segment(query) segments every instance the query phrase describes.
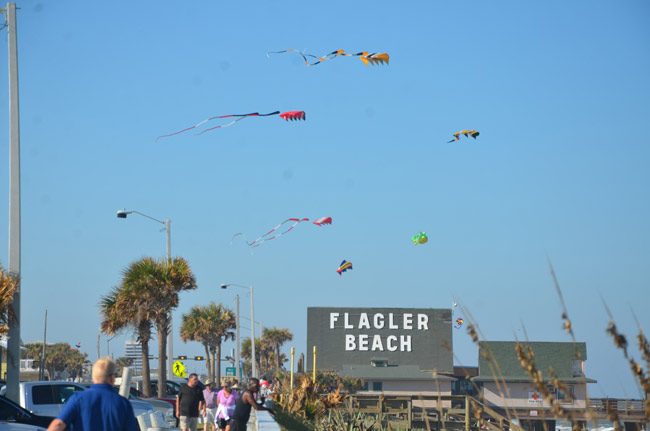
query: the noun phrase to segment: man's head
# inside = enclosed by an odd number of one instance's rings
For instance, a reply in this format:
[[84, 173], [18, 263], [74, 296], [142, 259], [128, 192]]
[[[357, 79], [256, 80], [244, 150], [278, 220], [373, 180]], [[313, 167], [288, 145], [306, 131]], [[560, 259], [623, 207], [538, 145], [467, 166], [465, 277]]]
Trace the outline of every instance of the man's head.
[[248, 390], [255, 393], [259, 391], [259, 379], [253, 377], [249, 379], [248, 384]]
[[189, 387], [193, 387], [197, 385], [198, 383], [198, 375], [195, 373], [191, 373], [188, 378], [188, 383], [187, 383]]
[[117, 377], [116, 369], [116, 365], [110, 357], [104, 357], [97, 360], [94, 364], [92, 368], [92, 379], [93, 383], [98, 384], [114, 384], [115, 377]]

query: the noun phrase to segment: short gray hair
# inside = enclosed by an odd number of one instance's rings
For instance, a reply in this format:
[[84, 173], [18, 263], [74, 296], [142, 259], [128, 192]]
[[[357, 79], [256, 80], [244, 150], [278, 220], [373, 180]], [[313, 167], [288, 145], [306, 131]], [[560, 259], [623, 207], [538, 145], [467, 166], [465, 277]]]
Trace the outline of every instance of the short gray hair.
[[117, 366], [113, 361], [111, 357], [107, 356], [99, 359], [95, 362], [92, 368], [92, 379], [93, 383], [109, 383], [110, 378], [116, 375]]

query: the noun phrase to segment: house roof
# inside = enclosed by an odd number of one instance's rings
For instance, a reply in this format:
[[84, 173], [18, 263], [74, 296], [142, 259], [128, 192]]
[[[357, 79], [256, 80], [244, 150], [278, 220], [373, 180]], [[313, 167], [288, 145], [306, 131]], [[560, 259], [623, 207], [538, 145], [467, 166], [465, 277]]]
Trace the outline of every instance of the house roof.
[[[545, 379], [549, 376], [549, 369], [552, 369], [560, 380], [568, 382], [574, 380], [581, 382], [596, 382], [591, 379], [587, 379], [581, 374], [582, 362], [587, 359], [586, 343], [582, 342], [575, 343], [569, 342], [523, 342], [520, 344], [530, 347], [534, 354], [535, 365], [542, 373]], [[473, 380], [482, 381], [494, 380], [495, 375], [509, 381], [531, 381], [530, 376], [520, 365], [515, 348], [518, 342], [506, 341], [481, 341], [479, 345], [479, 374]], [[498, 363], [498, 369], [494, 369], [493, 362]], [[490, 360], [490, 353], [494, 360]], [[581, 361], [577, 365], [575, 361]]]
[[[558, 378], [564, 383], [597, 383], [597, 381], [593, 379], [586, 377], [572, 377], [570, 378]], [[522, 383], [533, 382], [532, 378], [526, 377], [513, 377], [508, 377], [502, 378], [509, 383]], [[492, 376], [477, 376], [470, 379], [475, 382], [490, 382], [495, 381], [495, 378]], [[552, 379], [545, 377], [543, 382], [550, 383]]]
[[455, 378], [435, 373], [432, 371], [421, 370], [418, 366], [413, 365], [385, 366], [376, 367], [369, 365], [344, 365], [341, 374], [350, 377], [368, 379], [397, 380], [418, 380], [441, 381], [452, 381], [456, 380]]

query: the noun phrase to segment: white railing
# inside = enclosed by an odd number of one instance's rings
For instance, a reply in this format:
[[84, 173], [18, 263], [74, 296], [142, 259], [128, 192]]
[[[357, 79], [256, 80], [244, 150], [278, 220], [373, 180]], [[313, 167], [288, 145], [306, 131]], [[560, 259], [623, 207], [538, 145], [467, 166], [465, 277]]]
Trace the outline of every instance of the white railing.
[[280, 431], [281, 429], [279, 423], [278, 425], [273, 416], [267, 411], [255, 411], [255, 419], [254, 421], [255, 425], [254, 431]]

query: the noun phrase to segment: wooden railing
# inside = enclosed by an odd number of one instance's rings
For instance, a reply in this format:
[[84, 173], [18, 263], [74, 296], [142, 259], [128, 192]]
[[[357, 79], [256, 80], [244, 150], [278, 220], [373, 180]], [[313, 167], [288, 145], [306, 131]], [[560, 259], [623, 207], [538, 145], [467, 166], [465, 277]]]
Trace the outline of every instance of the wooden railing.
[[[503, 409], [485, 404], [473, 397], [446, 395], [437, 396], [411, 395], [388, 395], [380, 393], [361, 393], [350, 395], [347, 407], [353, 410], [377, 417], [389, 429], [406, 429], [417, 427], [429, 430], [470, 431], [481, 429], [491, 431], [525, 431], [518, 418], [528, 416], [530, 409]], [[589, 415], [598, 419], [607, 419], [607, 412], [615, 410], [622, 422], [641, 422], [645, 421], [644, 401], [638, 400], [603, 399], [591, 399], [588, 408], [577, 413], [584, 421]], [[542, 413], [540, 417], [526, 420], [543, 420], [554, 419]]]

